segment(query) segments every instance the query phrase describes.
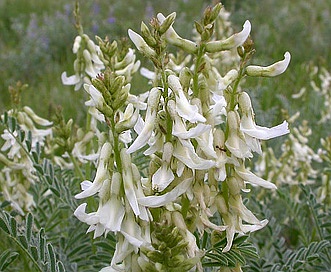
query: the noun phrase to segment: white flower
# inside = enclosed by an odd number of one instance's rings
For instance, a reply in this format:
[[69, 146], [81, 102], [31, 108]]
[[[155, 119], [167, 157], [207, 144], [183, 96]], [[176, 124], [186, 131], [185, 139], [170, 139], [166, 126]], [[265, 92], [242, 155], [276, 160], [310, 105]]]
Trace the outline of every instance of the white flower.
[[148, 98], [147, 105], [147, 109], [144, 126], [142, 130], [136, 139], [133, 143], [128, 149], [127, 151], [128, 153], [132, 153], [141, 148], [147, 143], [152, 134], [157, 114], [157, 105], [158, 105], [161, 94], [160, 90], [157, 88], [152, 88], [152, 89]]
[[23, 110], [33, 121], [39, 125], [44, 126], [49, 126], [53, 124], [53, 122], [50, 122], [50, 121], [40, 117], [29, 107], [24, 105]]
[[240, 177], [246, 182], [251, 183], [249, 184], [260, 186], [269, 189], [277, 189], [277, 187], [276, 185], [257, 176], [248, 170], [247, 170], [243, 164], [242, 164], [238, 167], [235, 166], [235, 171], [238, 175]]
[[266, 140], [284, 135], [290, 132], [288, 128], [288, 123], [285, 121], [281, 124], [271, 128], [263, 127], [256, 125], [254, 121], [253, 112], [250, 98], [247, 93], [244, 92], [239, 95], [239, 105], [243, 113], [240, 123], [240, 130], [246, 134], [257, 139]]
[[232, 48], [235, 48], [241, 45], [245, 42], [249, 35], [251, 30], [251, 26], [250, 21], [246, 20], [243, 26], [243, 30], [241, 32], [233, 34], [232, 36], [224, 40], [218, 41], [211, 41], [207, 43], [205, 48], [207, 52], [211, 53], [218, 52], [224, 50], [228, 50]]
[[233, 69], [229, 71], [225, 76], [218, 79], [218, 92], [222, 92], [223, 91], [233, 82], [237, 79], [238, 75], [238, 71], [234, 69]]
[[289, 52], [284, 53], [284, 60], [280, 61], [277, 62], [269, 66], [264, 67], [260, 66], [251, 65], [247, 67], [246, 68], [246, 74], [250, 76], [254, 76], [273, 77], [282, 74], [287, 68], [290, 62], [291, 56]]
[[161, 167], [156, 171], [152, 177], [152, 188], [154, 191], [161, 192], [173, 181], [175, 177], [170, 167], [170, 161], [172, 157], [173, 148], [172, 143], [168, 142], [166, 143], [165, 143], [163, 148], [162, 163]]
[[81, 45], [82, 39], [83, 38], [79, 35], [77, 36], [75, 37], [77, 38], [75, 38], [72, 50], [75, 55], [78, 51]]
[[195, 138], [201, 135], [205, 132], [209, 130], [210, 130], [211, 126], [205, 124], [199, 123], [195, 126], [191, 128], [187, 131], [186, 126], [183, 120], [178, 114], [176, 110], [176, 104], [173, 100], [169, 100], [167, 105], [168, 107], [168, 111], [173, 121], [172, 135], [173, 135], [181, 139], [186, 139]]
[[[184, 39], [178, 35], [172, 26], [171, 25], [165, 33], [166, 39], [169, 43], [179, 47], [186, 51], [190, 53], [194, 53], [196, 52], [198, 48], [197, 44], [192, 41], [185, 39]], [[157, 19], [159, 20], [161, 24], [165, 21], [166, 18], [165, 17], [162, 13], [158, 13], [157, 15]]]
[[164, 206], [169, 203], [174, 201], [181, 195], [187, 191], [187, 190], [190, 186], [193, 178], [189, 177], [182, 181], [174, 188], [171, 191], [159, 196], [149, 196], [138, 198], [138, 202], [142, 205], [148, 207], [154, 208]]
[[215, 162], [212, 160], [203, 159], [197, 155], [192, 144], [189, 140], [184, 140], [178, 139], [180, 140], [176, 142], [174, 149], [173, 156], [175, 157], [182, 162], [187, 166], [192, 169], [203, 170], [208, 169], [214, 166]]
[[[84, 191], [74, 196], [77, 199], [85, 198], [93, 195], [98, 192], [102, 186], [104, 181], [108, 178], [108, 164], [112, 150], [112, 147], [110, 143], [106, 142], [102, 147], [100, 154], [98, 166], [94, 180], [87, 189], [86, 186]], [[86, 183], [87, 182], [83, 183], [85, 185]]]
[[74, 90], [76, 91], [80, 89], [84, 82], [84, 81], [81, 76], [77, 73], [68, 77], [66, 72], [63, 72], [61, 75], [62, 84], [67, 85], [75, 85], [75, 86]]
[[207, 120], [199, 113], [199, 109], [197, 105], [191, 105], [187, 99], [185, 95], [179, 80], [179, 78], [173, 75], [169, 75], [168, 79], [169, 87], [173, 90], [176, 95], [176, 110], [178, 114], [178, 115], [192, 123], [197, 122], [204, 122]]
[[227, 104], [225, 99], [223, 95], [218, 95], [220, 94], [213, 93], [212, 96], [212, 104], [210, 107], [211, 111], [210, 112], [210, 118], [207, 119], [211, 119], [214, 125], [218, 125], [224, 122], [224, 118], [226, 115], [226, 106]]
[[253, 156], [249, 149], [244, 137], [244, 136], [239, 130], [239, 116], [237, 112], [231, 111], [227, 114], [229, 129], [229, 133], [228, 138], [225, 143], [225, 145], [230, 152], [235, 156], [238, 158], [246, 158], [251, 157]]
[[226, 177], [226, 170], [225, 165], [228, 161], [228, 158], [224, 149], [223, 151], [224, 143], [224, 134], [222, 130], [217, 129], [214, 134], [214, 145], [216, 148], [215, 153], [216, 151], [217, 157], [215, 164], [214, 173], [214, 178], [218, 181], [224, 181]]
[[95, 161], [99, 156], [99, 155], [95, 153], [93, 154], [85, 155], [86, 149], [87, 144], [94, 138], [95, 134], [91, 131], [90, 131], [86, 133], [81, 140], [76, 142], [72, 151], [72, 155], [77, 158], [83, 163], [85, 163], [88, 161]]
[[[213, 132], [210, 126], [209, 129], [202, 134], [198, 136], [195, 138], [198, 144], [198, 146], [208, 158], [215, 159], [217, 158], [217, 155], [214, 149], [213, 141], [214, 143], [213, 136]], [[205, 125], [208, 126], [210, 125]]]
[[131, 160], [130, 156], [125, 148], [124, 148], [120, 151], [120, 155], [122, 163], [122, 174], [124, 187], [124, 191], [127, 199], [135, 215], [139, 216], [140, 215], [140, 211], [137, 200], [136, 191], [137, 189], [135, 183], [139, 182], [138, 181], [133, 179], [133, 175], [132, 171]]
[[129, 29], [128, 32], [128, 34], [131, 40], [135, 45], [138, 50], [149, 58], [156, 58], [157, 54], [156, 53], [145, 41], [140, 35], [133, 31], [134, 30]]

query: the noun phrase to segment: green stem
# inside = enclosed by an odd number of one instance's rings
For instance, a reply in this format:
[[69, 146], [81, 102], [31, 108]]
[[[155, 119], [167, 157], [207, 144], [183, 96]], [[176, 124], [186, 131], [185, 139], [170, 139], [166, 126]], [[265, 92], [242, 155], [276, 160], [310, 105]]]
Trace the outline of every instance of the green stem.
[[73, 162], [76, 175], [78, 175], [81, 180], [84, 180], [85, 178], [76, 159], [70, 152], [69, 156], [71, 161]]
[[122, 163], [120, 155], [119, 142], [119, 136], [115, 129], [115, 125], [114, 116], [112, 116], [110, 121], [113, 138], [114, 147], [113, 145], [114, 151], [114, 155], [117, 168], [117, 171], [120, 173], [122, 173], [122, 168], [123, 170]]
[[[86, 133], [88, 133], [91, 129], [91, 123], [92, 117], [90, 113], [88, 112], [87, 111], [86, 128]], [[90, 179], [91, 177], [91, 163], [86, 163], [85, 166], [85, 175], [87, 179]], [[92, 149], [92, 142], [88, 142], [86, 146], [86, 154], [90, 154]]]
[[193, 93], [194, 97], [198, 97], [199, 91], [199, 72], [200, 66], [202, 62], [204, 53], [204, 46], [202, 43], [199, 47], [198, 52], [196, 57], [195, 68], [194, 66], [193, 84]]
[[168, 109], [167, 104], [169, 99], [168, 88], [169, 88], [164, 66], [162, 66], [161, 75], [162, 79], [162, 83], [164, 91], [163, 91], [162, 95], [164, 99], [165, 103], [166, 117], [166, 142], [171, 142], [172, 138], [172, 127], [173, 125], [172, 120], [168, 111]]
[[20, 241], [13, 236], [9, 234], [8, 236], [16, 243], [19, 247], [28, 257], [30, 259], [37, 270], [38, 271], [43, 272], [42, 268], [40, 267], [38, 263], [29, 252], [20, 242]]

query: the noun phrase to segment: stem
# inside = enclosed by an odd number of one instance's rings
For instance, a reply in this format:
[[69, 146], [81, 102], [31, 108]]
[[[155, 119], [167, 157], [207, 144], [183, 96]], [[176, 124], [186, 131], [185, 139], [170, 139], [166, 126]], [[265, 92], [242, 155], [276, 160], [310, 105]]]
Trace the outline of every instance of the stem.
[[169, 97], [168, 92], [168, 88], [169, 88], [167, 79], [164, 66], [163, 64], [162, 66], [161, 74], [162, 78], [162, 83], [164, 91], [163, 91], [162, 95], [164, 99], [165, 103], [166, 117], [166, 142], [171, 142], [172, 138], [172, 127], [173, 125], [172, 120], [168, 111], [167, 102], [168, 104]]
[[112, 133], [113, 135], [114, 147], [113, 145], [114, 151], [114, 155], [117, 169], [119, 173], [122, 173], [122, 168], [123, 170], [122, 163], [120, 156], [119, 141], [119, 136], [115, 129], [115, 125], [114, 116], [112, 116], [110, 121]]
[[195, 67], [194, 66], [193, 84], [193, 93], [194, 97], [198, 97], [199, 89], [198, 75], [200, 66], [203, 58], [204, 52], [204, 46], [200, 44], [196, 58]]
[[[91, 123], [92, 117], [88, 110], [87, 114], [86, 127], [86, 133], [88, 133], [90, 131], [91, 127]], [[86, 163], [85, 168], [85, 175], [88, 179], [91, 178], [91, 165], [90, 163]], [[86, 146], [86, 154], [90, 154], [91, 152], [92, 147], [91, 146], [91, 142], [88, 142]]]
[[85, 178], [81, 170], [77, 161], [75, 157], [70, 153], [69, 156], [74, 165], [74, 167], [76, 175], [78, 175], [81, 180], [84, 180]]
[[9, 234], [8, 236], [16, 243], [19, 247], [28, 257], [30, 259], [37, 270], [38, 271], [43, 272], [42, 268], [40, 267], [38, 263], [29, 252], [20, 242], [20, 241], [13, 236]]

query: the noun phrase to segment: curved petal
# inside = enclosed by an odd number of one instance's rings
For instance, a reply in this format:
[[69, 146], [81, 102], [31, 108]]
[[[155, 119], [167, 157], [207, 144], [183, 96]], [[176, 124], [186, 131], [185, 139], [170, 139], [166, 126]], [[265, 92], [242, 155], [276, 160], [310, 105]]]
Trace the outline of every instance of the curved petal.
[[169, 192], [164, 194], [165, 195], [157, 196], [150, 196], [139, 198], [138, 199], [138, 203], [144, 206], [154, 208], [163, 206], [169, 203], [174, 201], [181, 195], [186, 192], [190, 185], [193, 178], [191, 177], [186, 179]]

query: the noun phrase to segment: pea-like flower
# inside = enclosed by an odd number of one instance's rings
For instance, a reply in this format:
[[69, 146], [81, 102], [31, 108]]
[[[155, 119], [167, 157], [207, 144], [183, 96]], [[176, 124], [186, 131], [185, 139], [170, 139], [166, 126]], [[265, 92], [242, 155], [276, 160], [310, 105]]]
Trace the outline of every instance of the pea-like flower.
[[272, 77], [277, 76], [285, 72], [290, 62], [291, 56], [289, 52], [284, 53], [284, 60], [280, 61], [277, 62], [269, 66], [264, 67], [262, 66], [251, 65], [247, 67], [246, 68], [246, 74], [249, 76], [253, 76]]

